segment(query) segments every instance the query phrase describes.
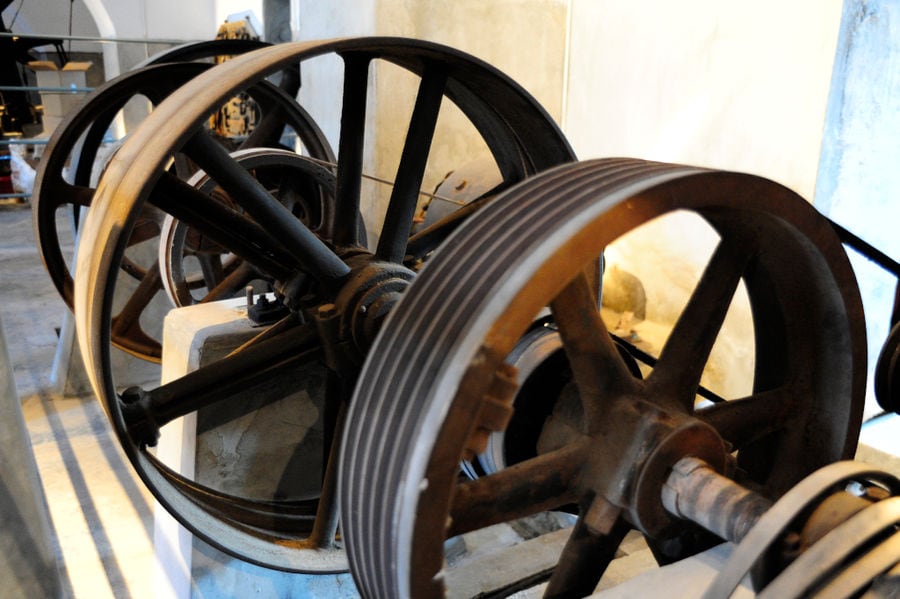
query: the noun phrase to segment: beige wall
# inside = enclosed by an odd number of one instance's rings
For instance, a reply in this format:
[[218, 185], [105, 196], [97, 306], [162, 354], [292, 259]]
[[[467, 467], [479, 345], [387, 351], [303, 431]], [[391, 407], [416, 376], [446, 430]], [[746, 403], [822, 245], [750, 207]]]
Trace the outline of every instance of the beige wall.
[[571, 50], [568, 93], [564, 126], [580, 156], [629, 155], [667, 161], [677, 161], [756, 173], [785, 184], [810, 200], [813, 193], [831, 72], [841, 14], [841, 0], [821, 0], [736, 2], [716, 0], [687, 0], [680, 2], [645, 0], [625, 3], [606, 0], [572, 0]]
[[[811, 200], [815, 185], [830, 80], [841, 14], [841, 0], [726, 2], [719, 0], [642, 0], [625, 3], [608, 0], [571, 0], [570, 47], [563, 127], [579, 157], [629, 156], [749, 172], [776, 180]], [[640, 278], [647, 294], [647, 319], [660, 326], [639, 326], [648, 344], [658, 345], [690, 293], [718, 237], [699, 218], [684, 214], [653, 222], [609, 249], [608, 260]], [[727, 395], [740, 395], [748, 390], [753, 365], [752, 326], [746, 297], [738, 297], [728, 317], [705, 383]]]
[[[841, 0], [761, 0], [752, 3], [716, 0], [639, 0], [627, 3], [614, 0], [458, 0], [373, 0], [349, 11], [302, 0], [295, 0], [301, 8], [300, 32], [303, 39], [342, 34], [402, 35], [437, 41], [471, 53], [500, 68], [530, 91], [562, 126], [579, 157], [630, 156], [751, 172], [776, 180], [811, 199], [814, 188], [831, 72], [841, 14]], [[638, 276], [646, 288], [648, 322], [641, 329], [650, 345], [658, 344], [685, 302], [716, 241], [716, 235], [694, 216], [682, 215], [656, 222], [609, 250], [609, 261]], [[415, 93], [415, 82], [387, 68], [373, 73], [376, 133], [369, 143], [366, 168], [386, 180], [394, 177], [399, 148]], [[752, 326], [745, 297], [738, 300], [727, 321], [708, 384], [729, 396], [746, 392], [753, 365]], [[479, 152], [472, 144], [447, 136], [452, 141], [436, 144], [424, 187], [428, 190], [448, 169], [462, 166]], [[385, 186], [370, 186], [364, 209], [371, 230], [378, 230], [388, 191]], [[459, 128], [458, 119], [442, 116], [442, 127]], [[313, 102], [324, 102], [317, 89], [307, 90]], [[329, 100], [326, 112], [337, 114], [339, 107]]]
[[[301, 39], [351, 34], [401, 35], [437, 41], [474, 54], [500, 68], [530, 91], [562, 126], [579, 157], [630, 156], [751, 172], [776, 180], [811, 199], [814, 188], [831, 71], [841, 13], [841, 0], [761, 1], [751, 3], [716, 0], [640, 0], [626, 3], [613, 0], [458, 0], [373, 0], [348, 10], [346, 1], [326, 6], [304, 0], [297, 0]], [[641, 328], [650, 345], [661, 343], [666, 331], [684, 303], [716, 242], [716, 235], [694, 216], [678, 215], [652, 224], [608, 250], [609, 261], [638, 276], [646, 288], [648, 323]], [[376, 110], [374, 138], [369, 139], [366, 168], [384, 179], [394, 178], [398, 151], [415, 93], [415, 82], [387, 68], [372, 74]], [[741, 297], [728, 317], [707, 383], [728, 396], [747, 391], [753, 366], [752, 327], [746, 297]], [[428, 190], [447, 169], [462, 166], [480, 151], [473, 144], [452, 139], [436, 145], [424, 187]], [[389, 189], [371, 184], [363, 207], [371, 231], [379, 228]], [[335, 133], [339, 107], [309, 86], [305, 92], [327, 121], [326, 131]], [[442, 127], [459, 128], [458, 119], [441, 115]], [[337, 77], [333, 70], [318, 77]]]

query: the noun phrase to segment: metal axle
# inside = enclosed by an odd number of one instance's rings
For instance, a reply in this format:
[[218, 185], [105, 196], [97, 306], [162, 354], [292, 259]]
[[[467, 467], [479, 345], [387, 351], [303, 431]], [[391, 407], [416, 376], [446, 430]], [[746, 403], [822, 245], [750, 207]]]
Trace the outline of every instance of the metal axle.
[[718, 473], [702, 460], [692, 457], [686, 457], [677, 462], [662, 489], [662, 502], [667, 511], [673, 515], [693, 522], [726, 540], [739, 543], [767, 510], [771, 507], [772, 502], [764, 497], [739, 485], [732, 480]]

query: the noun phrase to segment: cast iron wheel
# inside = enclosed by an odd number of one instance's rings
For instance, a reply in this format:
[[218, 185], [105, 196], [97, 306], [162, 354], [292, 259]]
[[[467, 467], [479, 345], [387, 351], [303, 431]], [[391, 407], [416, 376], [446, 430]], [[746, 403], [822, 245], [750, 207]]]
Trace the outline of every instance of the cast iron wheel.
[[[178, 307], [230, 298], [242, 292], [252, 281], [259, 280], [270, 283], [265, 275], [235, 256], [224, 254], [222, 246], [167, 214], [160, 229], [159, 262], [163, 285], [170, 300]], [[331, 239], [330, 229], [333, 219], [334, 175], [330, 169], [308, 158], [286, 150], [262, 148], [252, 148], [232, 153], [232, 158], [243, 168], [251, 172], [256, 179], [314, 233], [324, 239]], [[217, 190], [216, 182], [200, 170], [187, 183], [206, 195], [219, 193], [222, 201], [234, 209], [238, 205], [223, 192]]]
[[[692, 527], [668, 517], [659, 496], [667, 470], [683, 455], [700, 457], [745, 485], [774, 499], [817, 467], [854, 454], [865, 394], [865, 344], [862, 308], [854, 277], [842, 246], [825, 219], [789, 190], [758, 177], [617, 158], [566, 165], [535, 176], [497, 199], [439, 250], [411, 288], [372, 348], [353, 397], [342, 452], [340, 489], [342, 524], [354, 578], [366, 597], [437, 597], [444, 592], [443, 550], [445, 538], [574, 503], [580, 506], [578, 518], [549, 581], [545, 597], [590, 595], [628, 529], [639, 529], [663, 561], [686, 556], [697, 548], [687, 545], [673, 551], [671, 542], [686, 538]], [[692, 211], [706, 219], [721, 239], [649, 376], [640, 381], [629, 370], [601, 320], [585, 270], [609, 243], [646, 221], [678, 209]], [[487, 430], [504, 427], [512, 397], [503, 363], [538, 312], [549, 304], [574, 375], [584, 415], [584, 426], [559, 447], [477, 480], [460, 482], [457, 463], [479, 447]], [[754, 391], [747, 397], [706, 406], [695, 402], [700, 377], [729, 305], [742, 278], [751, 301], [756, 347]]]
[[[78, 253], [74, 306], [80, 346], [94, 391], [102, 401], [125, 452], [152, 493], [187, 528], [219, 548], [251, 562], [291, 571], [333, 571], [344, 555], [337, 537], [336, 454], [343, 428], [339, 416], [352, 391], [361, 362], [382, 321], [415, 274], [403, 263], [424, 256], [484, 201], [478, 200], [434, 226], [416, 242], [417, 254], [411, 255], [409, 233], [441, 102], [446, 96], [464, 114], [491, 153], [506, 187], [542, 170], [575, 158], [552, 118], [521, 88], [491, 66], [455, 50], [427, 42], [394, 38], [362, 38], [272, 46], [234, 59], [203, 73], [164, 100], [120, 149], [105, 172], [84, 227], [80, 247], [94, 249]], [[228, 357], [154, 390], [131, 390], [120, 397], [110, 365], [111, 295], [132, 227], [148, 202], [186, 223], [275, 280], [276, 287], [295, 312], [260, 339]], [[334, 373], [327, 395], [335, 396], [333, 438], [313, 531], [309, 535], [285, 533], [281, 505], [255, 505], [250, 510], [242, 498], [224, 495], [182, 478], [147, 451], [162, 426], [176, 418], [228, 398], [274, 376], [284, 364], [300, 365], [326, 361]], [[345, 65], [333, 232], [331, 240], [322, 240], [297, 219], [201, 130], [208, 114], [235, 91], [299, 61], [337, 54]], [[369, 64], [384, 60], [419, 76], [420, 82], [377, 250], [372, 254], [362, 247], [359, 216]], [[221, 205], [164, 171], [171, 154], [181, 151], [214, 179], [253, 221]]]
[[[65, 119], [53, 134], [37, 172], [33, 198], [35, 235], [44, 265], [64, 301], [72, 308], [73, 281], [68, 262], [60, 246], [57, 213], [71, 208], [76, 222], [80, 208], [90, 207], [95, 191], [91, 184], [92, 169], [104, 136], [115, 115], [127, 101], [136, 96], [144, 96], [156, 105], [178, 87], [210, 68], [210, 64], [189, 62], [157, 65], [130, 72], [103, 85], [90, 95], [79, 110]], [[261, 81], [244, 90], [261, 106], [262, 122], [275, 120], [278, 124], [259, 129], [260, 136], [251, 134], [240, 147], [276, 144], [286, 126], [293, 129], [311, 157], [330, 162], [335, 157], [324, 135], [309, 115], [288, 95], [270, 83]], [[162, 287], [156, 265], [144, 267], [126, 258], [121, 267], [140, 282], [117, 321], [113, 342], [117, 347], [146, 360], [159, 361], [161, 353], [159, 341], [144, 331], [139, 321], [141, 314]], [[129, 240], [129, 247], [159, 236], [160, 216], [158, 211], [148, 208], [141, 216]], [[176, 160], [174, 164], [182, 167], [178, 175], [185, 179], [193, 173], [183, 160]], [[62, 176], [67, 165], [73, 173], [71, 183]]]

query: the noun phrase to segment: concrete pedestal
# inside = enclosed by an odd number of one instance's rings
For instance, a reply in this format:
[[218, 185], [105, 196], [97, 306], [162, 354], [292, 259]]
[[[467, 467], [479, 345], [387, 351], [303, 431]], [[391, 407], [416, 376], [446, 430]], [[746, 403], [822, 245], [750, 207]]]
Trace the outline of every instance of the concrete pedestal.
[[[322, 400], [326, 375], [323, 367], [308, 366], [276, 376], [262, 387], [191, 414], [163, 427], [156, 455], [173, 469], [200, 483], [240, 497], [259, 499], [311, 497], [317, 495], [322, 465]], [[156, 560], [154, 577], [158, 597], [271, 596], [305, 596], [358, 597], [349, 574], [336, 576], [291, 574], [265, 569], [230, 557], [194, 537], [158, 505], [155, 517]], [[263, 330], [247, 319], [244, 298], [174, 309], [166, 316], [163, 336], [162, 383], [168, 382], [221, 358]]]

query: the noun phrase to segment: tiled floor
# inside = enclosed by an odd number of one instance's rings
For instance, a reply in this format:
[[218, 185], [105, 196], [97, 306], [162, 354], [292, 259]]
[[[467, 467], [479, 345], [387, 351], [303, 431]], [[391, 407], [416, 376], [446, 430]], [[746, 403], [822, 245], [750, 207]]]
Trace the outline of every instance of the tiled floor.
[[[152, 581], [152, 498], [134, 474], [112, 435], [100, 405], [91, 397], [65, 397], [51, 390], [50, 372], [57, 341], [57, 329], [61, 324], [66, 310], [39, 261], [32, 236], [30, 209], [26, 206], [0, 205], [0, 312], [18, 390], [52, 518], [64, 587], [71, 596], [89, 598], [130, 598], [155, 597]], [[863, 440], [887, 452], [900, 453], [900, 418], [883, 418], [864, 427]], [[888, 461], [886, 465], [900, 473], [900, 461]]]

